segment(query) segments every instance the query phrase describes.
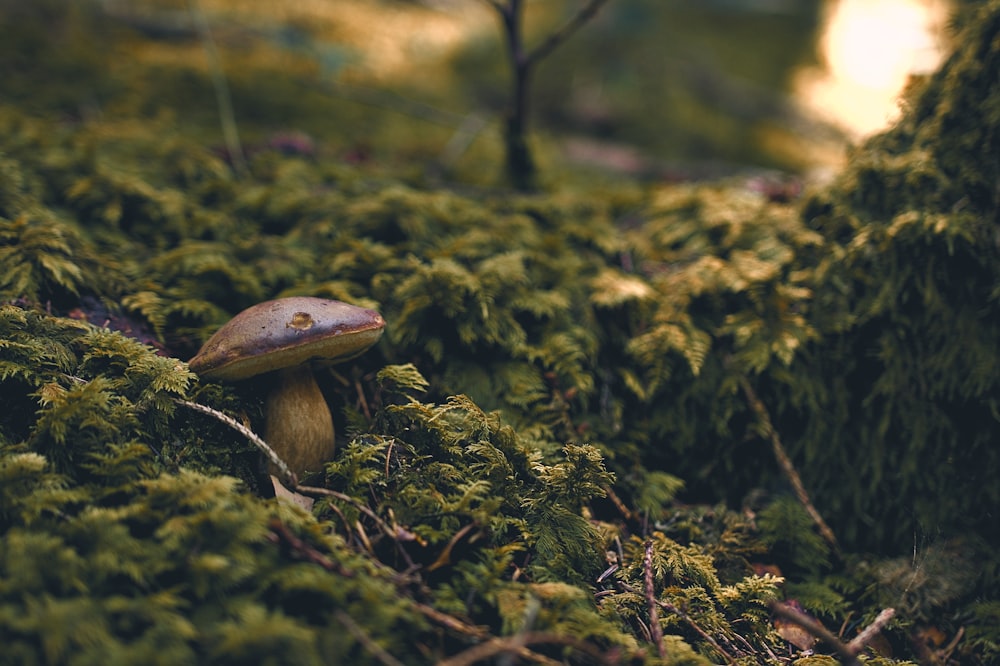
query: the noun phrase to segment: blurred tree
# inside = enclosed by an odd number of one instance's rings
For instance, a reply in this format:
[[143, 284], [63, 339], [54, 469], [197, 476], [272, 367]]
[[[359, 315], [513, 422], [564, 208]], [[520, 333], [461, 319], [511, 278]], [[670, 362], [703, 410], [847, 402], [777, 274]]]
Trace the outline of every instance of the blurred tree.
[[[572, 166], [653, 179], [721, 176], [748, 168], [776, 168], [792, 172], [812, 166], [813, 155], [803, 148], [821, 140], [838, 145], [843, 137], [802, 112], [794, 97], [794, 75], [802, 66], [816, 66], [819, 61], [815, 38], [822, 19], [822, 0], [712, 0], [693, 4], [682, 0], [617, 0], [606, 5], [584, 30], [546, 57], [545, 66], [532, 72], [530, 98], [531, 132], [545, 132]], [[462, 88], [482, 107], [496, 109], [508, 106], [508, 58], [501, 42], [474, 39], [451, 61]], [[531, 43], [542, 41], [549, 27], [568, 21], [583, 0], [525, 4], [524, 32]], [[538, 158], [543, 145], [532, 142], [533, 154]]]
[[560, 28], [553, 32], [533, 49], [526, 49], [522, 30], [523, 0], [485, 0], [498, 12], [504, 33], [512, 84], [511, 98], [505, 128], [506, 171], [509, 182], [519, 190], [535, 189], [537, 172], [527, 137], [530, 85], [531, 74], [537, 63], [548, 55], [595, 15], [608, 0], [589, 0]]

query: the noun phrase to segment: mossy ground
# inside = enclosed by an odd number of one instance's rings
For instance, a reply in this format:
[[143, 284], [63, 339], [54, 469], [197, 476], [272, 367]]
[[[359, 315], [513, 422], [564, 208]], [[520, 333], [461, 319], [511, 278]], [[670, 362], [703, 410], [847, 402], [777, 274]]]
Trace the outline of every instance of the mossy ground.
[[[131, 30], [120, 37], [84, 4], [62, 14], [56, 2], [22, 15], [21, 48], [32, 44], [31, 28], [52, 12], [67, 46], [51, 66], [66, 77], [86, 71], [105, 116], [81, 114], [77, 95], [46, 87], [55, 99], [0, 106], [0, 633], [11, 663], [468, 663], [509, 654], [527, 662], [792, 663], [801, 655], [779, 633], [767, 603], [792, 598], [848, 641], [886, 606], [898, 609], [868, 663], [940, 659], [984, 665], [1000, 654], [996, 512], [998, 382], [999, 164], [1000, 2], [975, 4], [955, 57], [911, 93], [909, 111], [897, 127], [859, 147], [836, 184], [790, 203], [775, 202], [740, 181], [702, 185], [563, 187], [531, 196], [482, 187], [428, 185], [417, 140], [408, 157], [374, 164], [348, 143], [250, 135], [247, 171], [240, 175], [209, 129], [217, 120], [155, 112], [122, 84], [145, 64], [95, 62], [84, 38], [100, 25], [112, 52], [143, 41]], [[310, 484], [318, 500], [310, 514], [269, 498], [257, 450], [239, 433], [182, 403], [197, 401], [262, 432], [262, 385], [227, 387], [199, 381], [183, 363], [217, 327], [246, 305], [292, 293], [326, 296], [377, 308], [389, 323], [382, 343], [352, 364], [320, 370], [340, 434], [336, 458]], [[795, 497], [771, 450], [776, 432], [839, 544], [825, 540]], [[240, 107], [277, 104], [266, 66], [250, 58], [232, 84]], [[211, 97], [208, 77], [171, 69], [165, 86], [181, 81]], [[758, 397], [774, 430], [767, 429], [750, 396]], [[374, 120], [338, 115], [345, 127]], [[24, 52], [20, 68], [42, 67]]]

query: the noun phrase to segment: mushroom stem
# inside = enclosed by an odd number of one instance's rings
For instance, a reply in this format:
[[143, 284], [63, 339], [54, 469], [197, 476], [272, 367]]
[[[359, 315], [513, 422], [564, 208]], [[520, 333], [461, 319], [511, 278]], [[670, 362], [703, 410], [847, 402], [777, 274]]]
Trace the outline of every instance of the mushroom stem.
[[321, 471], [325, 463], [332, 459], [335, 445], [335, 432], [331, 412], [308, 363], [276, 371], [273, 376], [275, 383], [267, 397], [265, 406], [266, 414], [265, 439], [291, 470], [301, 478], [305, 473]]

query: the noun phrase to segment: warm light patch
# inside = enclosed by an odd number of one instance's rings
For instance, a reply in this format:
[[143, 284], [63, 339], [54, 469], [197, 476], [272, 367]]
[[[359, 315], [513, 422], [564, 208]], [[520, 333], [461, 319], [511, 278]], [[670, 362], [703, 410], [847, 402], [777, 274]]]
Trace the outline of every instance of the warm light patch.
[[941, 33], [950, 6], [946, 0], [829, 0], [821, 35], [820, 52], [825, 61], [825, 69], [813, 68], [800, 72], [794, 88], [807, 107], [858, 136], [877, 131], [893, 120], [898, 112], [898, 97], [910, 75], [934, 71], [942, 57]]
[[395, 81], [426, 78], [431, 70], [456, 49], [480, 33], [491, 34], [496, 29], [493, 14], [486, 3], [476, 2], [456, 3], [446, 11], [432, 8], [429, 3], [403, 2], [374, 2], [366, 0], [201, 0], [204, 10], [221, 23], [227, 18], [243, 16], [251, 24], [265, 17], [274, 25], [307, 25], [313, 37], [350, 49], [359, 59], [352, 63], [354, 75], [367, 82], [376, 81], [388, 85]]

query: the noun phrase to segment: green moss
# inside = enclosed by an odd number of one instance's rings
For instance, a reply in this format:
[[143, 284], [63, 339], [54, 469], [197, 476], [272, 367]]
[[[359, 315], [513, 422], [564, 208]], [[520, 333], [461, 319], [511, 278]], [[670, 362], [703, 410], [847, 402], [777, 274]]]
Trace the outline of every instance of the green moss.
[[[582, 664], [598, 655], [647, 662], [752, 661], [790, 654], [771, 623], [766, 603], [787, 593], [834, 628], [894, 605], [900, 613], [886, 631], [905, 659], [910, 633], [922, 623], [969, 635], [957, 654], [983, 664], [996, 652], [997, 543], [986, 507], [996, 505], [997, 296], [996, 101], [998, 2], [977, 5], [955, 56], [911, 95], [909, 112], [896, 128], [859, 147], [838, 183], [795, 206], [772, 204], [738, 184], [555, 192], [530, 196], [423, 188], [320, 156], [257, 151], [244, 178], [169, 118], [65, 124], [0, 106], [0, 601], [0, 624], [11, 656], [26, 663], [351, 661], [426, 663], [474, 649], [502, 651], [518, 640], [541, 656]], [[258, 451], [234, 430], [177, 402], [194, 399], [262, 431], [262, 383], [227, 388], [201, 382], [183, 364], [227, 317], [259, 300], [291, 294], [325, 295], [379, 308], [389, 324], [383, 341], [357, 362], [318, 372], [341, 437], [310, 515], [269, 498]], [[813, 499], [841, 542], [839, 554], [822, 541], [788, 491], [758, 416], [739, 388], [747, 380], [755, 387]], [[665, 657], [651, 643], [649, 597], [658, 603]], [[780, 566], [789, 583], [752, 574], [749, 564]]]

